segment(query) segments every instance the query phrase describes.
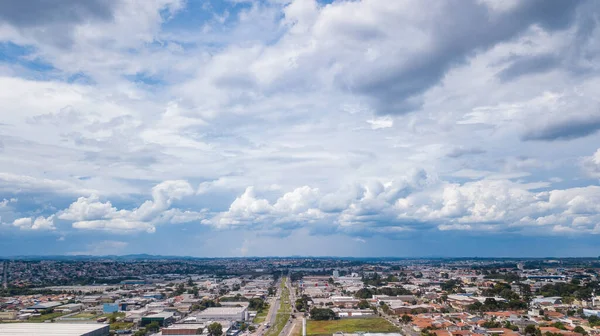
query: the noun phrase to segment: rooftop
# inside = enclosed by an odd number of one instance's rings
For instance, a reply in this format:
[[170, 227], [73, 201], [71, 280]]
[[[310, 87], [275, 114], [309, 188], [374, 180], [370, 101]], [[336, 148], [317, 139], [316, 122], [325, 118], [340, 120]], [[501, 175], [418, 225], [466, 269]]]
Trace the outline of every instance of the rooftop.
[[21, 335], [25, 336], [79, 336], [105, 328], [107, 336], [109, 332], [109, 325], [93, 324], [77, 324], [55, 323], [15, 323], [13, 324], [3, 324], [0, 328], [0, 336], [17, 336]]

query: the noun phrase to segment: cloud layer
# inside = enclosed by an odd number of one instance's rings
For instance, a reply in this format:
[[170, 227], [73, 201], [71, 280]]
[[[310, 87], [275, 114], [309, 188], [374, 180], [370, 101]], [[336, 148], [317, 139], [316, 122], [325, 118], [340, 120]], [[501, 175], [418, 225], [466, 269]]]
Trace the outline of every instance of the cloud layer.
[[[144, 238], [160, 232], [174, 240], [192, 235], [204, 243], [224, 233], [244, 235], [237, 244], [251, 246], [250, 240], [267, 239], [276, 246], [284, 236], [305, 235], [316, 244], [324, 237], [336, 237], [340, 244], [378, 239], [418, 239], [419, 235], [452, 232], [459, 237], [538, 237], [567, 234], [574, 239], [599, 232], [600, 106], [597, 95], [600, 84], [600, 7], [596, 1], [367, 1], [264, 0], [255, 2], [162, 0], [158, 1], [64, 1], [50, 8], [44, 0], [27, 12], [17, 3], [0, 3], [0, 192], [0, 231], [12, 239], [51, 239], [67, 247], [73, 235], [82, 243], [64, 251], [148, 250]], [[214, 250], [226, 249], [226, 237]]]

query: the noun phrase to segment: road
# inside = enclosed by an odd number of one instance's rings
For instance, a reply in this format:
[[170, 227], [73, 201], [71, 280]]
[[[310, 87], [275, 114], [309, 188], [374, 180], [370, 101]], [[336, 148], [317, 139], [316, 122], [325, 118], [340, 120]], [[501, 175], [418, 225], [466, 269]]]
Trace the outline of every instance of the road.
[[276, 292], [275, 297], [269, 299], [269, 310], [266, 317], [264, 322], [260, 324], [255, 333], [256, 335], [261, 336], [268, 330], [265, 326], [267, 323], [271, 326], [274, 324], [280, 304], [281, 292], [280, 280], [275, 284]]
[[401, 329], [403, 335], [408, 336], [420, 336], [420, 333], [419, 333], [415, 331], [409, 326], [403, 324], [399, 322], [399, 320], [398, 316], [390, 315], [384, 313], [382, 309], [378, 309], [381, 314], [381, 317], [385, 318], [388, 322], [392, 323], [395, 326]]
[[[291, 315], [285, 326], [282, 330], [279, 336], [291, 336], [292, 333], [298, 322], [302, 320], [298, 318], [300, 317], [292, 318]], [[292, 315], [295, 316], [299, 315], [294, 313], [294, 308], [296, 300], [296, 294], [295, 290], [292, 286], [291, 282], [290, 277], [287, 277], [285, 285], [289, 291], [289, 300], [291, 307]]]

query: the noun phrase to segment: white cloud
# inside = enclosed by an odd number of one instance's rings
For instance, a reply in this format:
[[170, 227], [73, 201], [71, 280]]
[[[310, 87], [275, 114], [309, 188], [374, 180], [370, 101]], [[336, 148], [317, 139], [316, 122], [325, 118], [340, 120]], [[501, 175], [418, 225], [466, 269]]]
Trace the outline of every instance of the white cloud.
[[586, 157], [583, 158], [582, 163], [584, 169], [587, 174], [592, 177], [599, 178], [600, 178], [600, 149], [598, 149], [592, 156]]
[[393, 119], [390, 117], [379, 117], [381, 118], [376, 118], [367, 120], [367, 121], [371, 126], [371, 128], [375, 130], [380, 129], [389, 128], [393, 126]]
[[194, 194], [194, 190], [187, 181], [175, 180], [173, 181], [165, 181], [152, 188], [152, 200], [145, 201], [137, 208], [130, 210], [119, 210], [109, 201], [102, 203], [96, 195], [88, 197], [81, 197], [67, 209], [58, 213], [58, 219], [74, 221], [72, 225], [75, 229], [103, 230], [121, 233], [144, 231], [151, 233], [155, 232], [157, 223], [183, 223], [201, 219], [204, 215], [200, 212], [184, 211], [177, 209], [170, 209], [172, 202]]
[[0, 202], [0, 208], [5, 208], [9, 206], [9, 204], [14, 203], [16, 203], [18, 200], [15, 198], [10, 198], [12, 199], [4, 199], [1, 201]]
[[[73, 228], [122, 232], [154, 231], [162, 223], [200, 222], [217, 227], [243, 227], [285, 232], [304, 227], [315, 233], [337, 231], [354, 235], [399, 235], [418, 230], [474, 230], [490, 232], [512, 230], [528, 234], [571, 231], [595, 234], [597, 192], [594, 183], [585, 187], [580, 170], [571, 163], [581, 161], [587, 177], [600, 177], [599, 126], [597, 93], [600, 65], [591, 55], [597, 55], [600, 29], [591, 23], [599, 7], [593, 2], [556, 2], [554, 10], [539, 10], [538, 3], [465, 1], [455, 4], [421, 1], [337, 1], [326, 5], [310, 0], [254, 2], [244, 8], [209, 14], [201, 26], [178, 22], [179, 14], [192, 15], [183, 0], [88, 2], [78, 11], [72, 11], [69, 2], [26, 16], [27, 22], [17, 21], [10, 10], [0, 11], [0, 41], [8, 41], [25, 54], [17, 61], [0, 63], [0, 103], [3, 107], [0, 141], [0, 182], [2, 215], [20, 228], [53, 228], [53, 220], [70, 221]], [[18, 196], [20, 203], [43, 204], [41, 220], [13, 212], [9, 198]], [[56, 212], [57, 196], [72, 202], [66, 210]], [[139, 206], [124, 208], [118, 202], [145, 199]], [[552, 181], [565, 190], [554, 190], [546, 180]], [[173, 205], [185, 199], [185, 209]], [[148, 184], [157, 184], [148, 195]], [[481, 27], [474, 36], [472, 26]], [[195, 193], [188, 181], [198, 186]]]
[[54, 225], [54, 216], [50, 216], [46, 218], [41, 216], [36, 218], [26, 217], [17, 219], [13, 221], [13, 226], [17, 227], [23, 230], [32, 230], [37, 231], [37, 230], [41, 231], [46, 230], [55, 230], [56, 228]]

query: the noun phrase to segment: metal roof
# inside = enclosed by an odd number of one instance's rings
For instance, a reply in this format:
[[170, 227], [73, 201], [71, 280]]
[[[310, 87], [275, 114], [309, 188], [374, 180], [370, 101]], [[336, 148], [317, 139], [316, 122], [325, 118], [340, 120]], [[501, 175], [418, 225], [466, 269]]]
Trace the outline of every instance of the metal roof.
[[108, 325], [98, 324], [78, 324], [56, 323], [12, 323], [8, 324], [4, 324], [0, 325], [0, 336], [21, 336], [19, 335], [28, 336], [79, 336], [105, 328], [106, 330], [106, 335], [108, 335]]

